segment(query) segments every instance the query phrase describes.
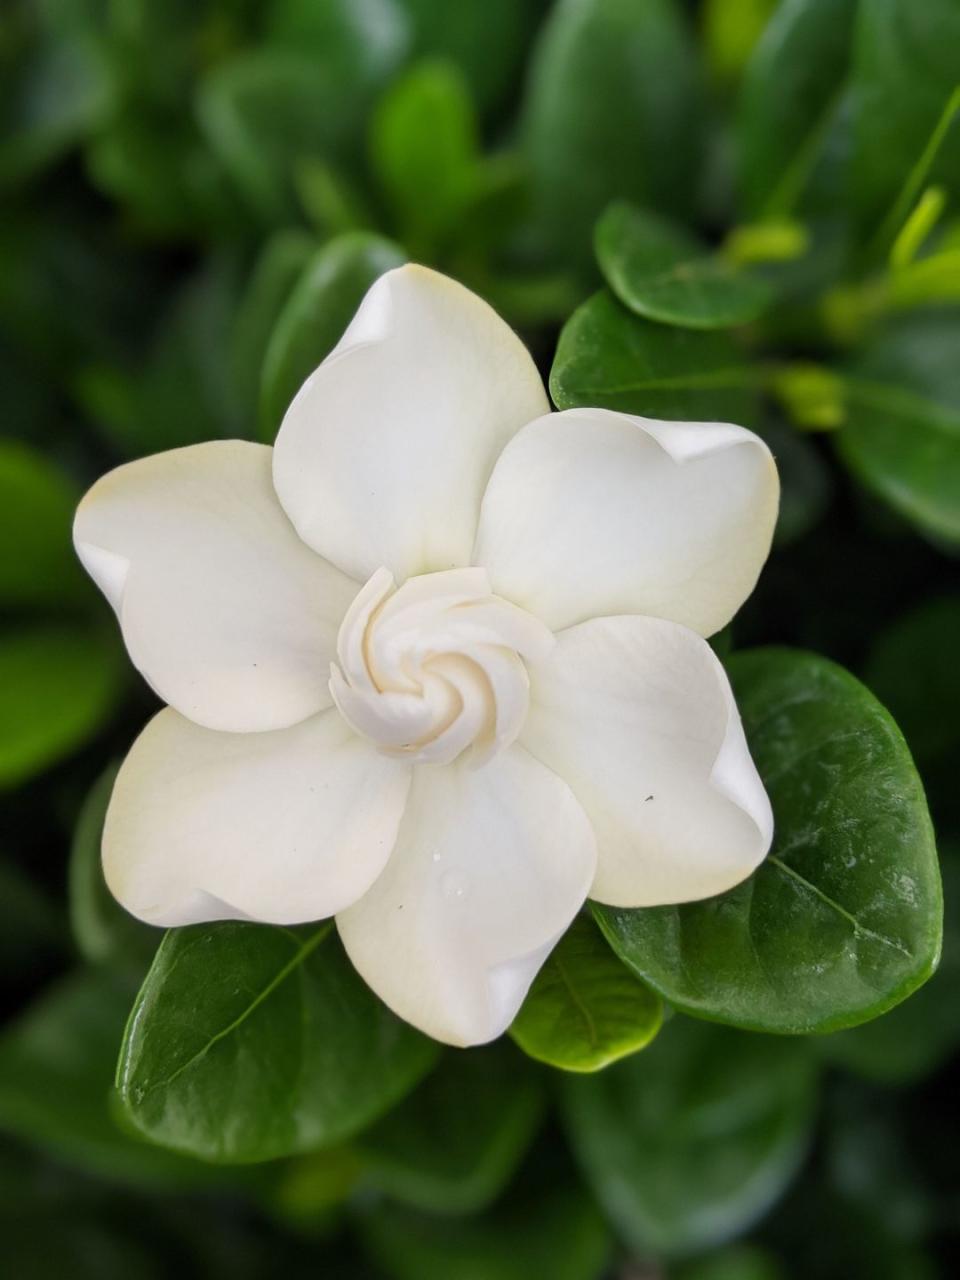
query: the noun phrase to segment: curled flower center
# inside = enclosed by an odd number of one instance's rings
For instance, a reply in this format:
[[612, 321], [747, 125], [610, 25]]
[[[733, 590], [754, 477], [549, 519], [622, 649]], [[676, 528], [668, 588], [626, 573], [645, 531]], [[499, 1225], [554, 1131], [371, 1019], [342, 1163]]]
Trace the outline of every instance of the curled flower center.
[[385, 753], [417, 762], [448, 763], [469, 749], [471, 763], [479, 766], [516, 739], [526, 718], [529, 701], [529, 681], [523, 659], [541, 660], [555, 644], [551, 631], [536, 618], [492, 593], [486, 570], [475, 567], [436, 572], [409, 579], [396, 589], [392, 574], [382, 567], [373, 574], [351, 605], [339, 630], [336, 663], [331, 664], [330, 692], [346, 722]]

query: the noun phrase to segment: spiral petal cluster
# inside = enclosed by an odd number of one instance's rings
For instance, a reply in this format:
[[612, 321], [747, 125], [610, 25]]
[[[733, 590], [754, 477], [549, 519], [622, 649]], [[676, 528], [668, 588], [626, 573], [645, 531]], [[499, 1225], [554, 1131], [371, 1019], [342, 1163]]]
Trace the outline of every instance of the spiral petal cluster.
[[409, 578], [398, 589], [390, 571], [382, 567], [373, 574], [350, 606], [339, 631], [336, 662], [331, 664], [330, 693], [346, 721], [386, 754], [421, 763], [448, 763], [467, 752], [472, 765], [481, 765], [516, 739], [525, 721], [529, 704], [529, 682], [525, 661], [541, 661], [555, 646], [554, 634], [534, 616], [492, 592], [487, 572], [481, 568], [454, 569]]

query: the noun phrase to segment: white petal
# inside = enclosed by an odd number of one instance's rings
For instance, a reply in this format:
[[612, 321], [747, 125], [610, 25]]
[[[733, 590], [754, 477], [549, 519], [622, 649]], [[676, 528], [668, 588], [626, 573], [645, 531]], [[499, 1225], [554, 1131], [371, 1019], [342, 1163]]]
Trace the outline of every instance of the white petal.
[[333, 708], [292, 727], [267, 733], [228, 734], [201, 728], [169, 709], [162, 710], [141, 733], [120, 770], [108, 810], [103, 837], [103, 866], [108, 887], [127, 910], [152, 924], [171, 926], [232, 917], [287, 924], [328, 917], [358, 899], [381, 872], [394, 845], [410, 780], [410, 769], [381, 755], [355, 735]]
[[658, 619], [623, 617], [592, 620], [560, 633], [552, 657], [531, 669], [531, 710], [520, 741], [568, 783], [594, 825], [598, 844], [598, 871], [589, 896], [612, 906], [639, 907], [697, 900], [723, 892], [746, 878], [766, 855], [772, 839], [773, 822], [769, 802], [751, 759], [725, 672], [706, 642], [684, 627]]
[[768, 553], [776, 520], [779, 488], [775, 464], [765, 444], [749, 431], [733, 425], [662, 422], [596, 409], [579, 409], [551, 415], [529, 424], [508, 444], [496, 465], [483, 500], [474, 561], [488, 568], [494, 590], [533, 612], [556, 629], [595, 616], [635, 613], [669, 618], [708, 636], [726, 624], [750, 593]]
[[242, 441], [220, 441], [170, 451], [119, 467], [96, 483], [81, 502], [74, 525], [74, 540], [81, 560], [116, 610], [131, 659], [162, 699], [199, 724], [227, 731], [269, 730], [294, 723], [331, 704], [327, 687], [339, 622], [359, 586], [300, 542], [277, 500], [271, 482], [271, 449]]
[[338, 346], [306, 382], [286, 413], [275, 447], [274, 476], [279, 498], [304, 541], [352, 575], [363, 581], [381, 566], [390, 567], [398, 581], [415, 574], [469, 564], [481, 496], [495, 458], [518, 428], [549, 409], [540, 376], [520, 340], [486, 303], [452, 280], [419, 266], [408, 266], [386, 273], [372, 286]]
[[358, 903], [336, 918], [349, 957], [367, 982], [398, 1015], [439, 1040], [458, 1045], [482, 1043], [499, 1035], [511, 1023], [537, 970], [584, 900], [595, 870], [595, 844], [588, 820], [564, 783], [515, 745], [475, 771], [460, 764], [418, 766], [395, 850], [382, 876]]

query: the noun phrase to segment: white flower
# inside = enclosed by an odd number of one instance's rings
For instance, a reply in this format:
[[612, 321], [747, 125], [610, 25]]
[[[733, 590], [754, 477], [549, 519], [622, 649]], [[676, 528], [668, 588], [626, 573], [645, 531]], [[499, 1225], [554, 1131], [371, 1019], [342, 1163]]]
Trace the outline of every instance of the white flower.
[[146, 726], [119, 773], [106, 821], [102, 854], [108, 887], [131, 913], [160, 926], [232, 918], [291, 924], [334, 915], [346, 950], [368, 984], [401, 1016], [438, 1039], [463, 1046], [494, 1038], [510, 1024], [536, 971], [588, 896], [619, 907], [674, 903], [713, 895], [743, 880], [767, 854], [773, 828], [769, 804], [749, 755], [725, 673], [704, 638], [726, 624], [752, 589], [769, 548], [779, 499], [776, 471], [767, 446], [740, 426], [652, 421], [597, 409], [551, 413], [539, 375], [521, 342], [482, 300], [443, 276], [413, 265], [386, 274], [371, 289], [337, 348], [307, 381], [287, 412], [275, 448], [229, 440], [183, 448], [120, 467], [93, 485], [76, 514], [77, 553], [116, 610], [132, 661], [168, 706]]

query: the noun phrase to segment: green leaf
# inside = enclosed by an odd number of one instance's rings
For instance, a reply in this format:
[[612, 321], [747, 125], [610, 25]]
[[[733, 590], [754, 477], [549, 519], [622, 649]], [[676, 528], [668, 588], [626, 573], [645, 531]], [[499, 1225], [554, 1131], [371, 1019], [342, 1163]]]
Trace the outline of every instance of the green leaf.
[[238, 404], [252, 417], [256, 417], [264, 360], [270, 338], [282, 311], [318, 246], [314, 237], [300, 230], [284, 230], [276, 233], [266, 241], [244, 287], [233, 325], [230, 344], [230, 366]]
[[78, 972], [49, 990], [20, 1019], [9, 1026], [0, 1039], [0, 1130], [52, 1150], [78, 1166], [115, 1179], [190, 1185], [211, 1181], [207, 1167], [151, 1146], [121, 1131], [110, 1114], [110, 1090], [116, 1053], [133, 992], [127, 980], [104, 970], [97, 973]]
[[272, 0], [267, 17], [267, 36], [270, 46], [309, 53], [324, 69], [324, 73], [347, 82], [353, 80], [369, 85], [382, 81], [394, 70], [410, 46], [409, 20], [396, 0]]
[[694, 329], [716, 329], [747, 323], [759, 316], [772, 299], [772, 291], [764, 281], [739, 271], [722, 257], [710, 253], [693, 236], [658, 217], [620, 200], [610, 205], [596, 225], [595, 246], [599, 265], [610, 288], [630, 310], [651, 320]]
[[307, 219], [316, 230], [321, 242], [344, 232], [371, 228], [376, 221], [370, 209], [366, 191], [362, 191], [358, 182], [321, 158], [312, 156], [302, 160], [295, 169], [294, 179], [299, 200]]
[[267, 223], [279, 223], [295, 211], [293, 180], [298, 163], [309, 157], [350, 161], [355, 154], [365, 114], [373, 95], [402, 59], [408, 39], [405, 25], [391, 0], [329, 0], [321, 6], [304, 0], [284, 0], [271, 14], [270, 42], [253, 48], [215, 67], [200, 85], [196, 105], [200, 123], [212, 147], [255, 212]]
[[78, 624], [33, 624], [0, 631], [0, 788], [16, 785], [73, 751], [93, 735], [111, 713], [125, 678], [119, 650], [111, 632]]
[[909, 1000], [885, 1016], [865, 1025], [827, 1037], [818, 1043], [824, 1057], [870, 1079], [890, 1084], [909, 1084], [923, 1079], [943, 1064], [960, 1044], [960, 847], [943, 850], [942, 865], [945, 907], [943, 955], [938, 971], [926, 985]]
[[411, 68], [391, 88], [379, 104], [371, 122], [370, 149], [373, 170], [399, 228], [400, 237], [414, 258], [429, 258], [435, 255], [476, 188], [479, 147], [476, 117], [466, 81], [455, 65], [439, 61], [424, 61]]
[[648, 1051], [593, 1077], [565, 1077], [562, 1098], [567, 1129], [576, 1154], [598, 1200], [629, 1245], [641, 1254], [674, 1255], [695, 1252], [739, 1234], [766, 1211], [792, 1180], [806, 1149], [813, 1119], [815, 1068], [812, 1057], [791, 1041], [744, 1034], [677, 1017], [671, 1021]]
[[844, 383], [848, 422], [835, 438], [841, 457], [861, 481], [926, 534], [954, 546], [960, 545], [960, 367], [955, 357], [960, 336], [960, 313], [944, 312], [913, 317], [890, 327], [865, 349], [851, 365]]
[[79, 813], [72, 842], [69, 866], [69, 899], [71, 928], [79, 951], [86, 961], [96, 964], [111, 964], [142, 975], [156, 951], [161, 936], [159, 932], [130, 916], [112, 897], [104, 881], [101, 860], [101, 843], [105, 816], [119, 766], [113, 763], [103, 772], [89, 792]]
[[416, 1208], [445, 1213], [475, 1212], [486, 1207], [504, 1189], [529, 1145], [542, 1111], [542, 1097], [535, 1078], [523, 1069], [523, 1063], [507, 1042], [468, 1051], [447, 1052], [439, 1066], [397, 1107], [362, 1135], [357, 1146], [364, 1160], [366, 1178], [389, 1195]]
[[838, 666], [816, 655], [785, 649], [763, 649], [734, 654], [728, 664], [751, 752], [774, 808], [775, 836], [772, 852], [750, 879], [728, 893], [701, 902], [637, 910], [594, 907], [600, 924], [617, 953], [664, 998], [692, 1015], [757, 1030], [792, 1034], [836, 1030], [862, 1023], [899, 1003], [929, 977], [938, 962], [941, 936], [942, 899], [933, 834], [921, 783], [901, 735], [890, 716], [859, 682]]
[[70, 533], [74, 511], [79, 495], [63, 474], [41, 454], [20, 443], [9, 439], [0, 441], [0, 547], [5, 548], [0, 563], [0, 600], [6, 606], [63, 606], [85, 595], [85, 584], [72, 548]]
[[707, 421], [749, 422], [753, 415], [753, 389], [758, 379], [725, 333], [701, 332], [662, 326], [632, 315], [607, 293], [598, 293], [576, 310], [562, 330], [550, 376], [550, 392], [557, 407], [599, 406], [644, 416]]
[[406, 260], [400, 248], [373, 233], [351, 232], [336, 238], [319, 250], [304, 272], [277, 320], [264, 357], [261, 387], [261, 439], [272, 443], [285, 411], [302, 384], [338, 342], [371, 284], [384, 272], [402, 264]]
[[260, 1161], [334, 1144], [360, 1130], [401, 1098], [432, 1064], [437, 1047], [391, 1014], [367, 988], [348, 961], [329, 922], [299, 930], [232, 923], [176, 929], [165, 936], [131, 1014], [117, 1070], [121, 1100], [135, 1128], [161, 1145], [219, 1163]]
[[856, 0], [782, 0], [755, 49], [745, 75], [737, 124], [740, 159], [739, 183], [745, 212], [750, 216], [787, 214], [795, 208], [822, 151], [827, 133], [837, 114], [849, 64]]
[[[875, 0], [858, 8], [852, 81], [854, 115], [853, 192], [863, 225], [873, 228], [898, 202], [906, 174], [910, 176], [934, 135], [960, 79], [956, 50], [960, 44], [960, 9], [954, 0]], [[938, 182], [955, 196], [960, 193], [960, 123], [955, 118], [929, 164], [925, 164], [921, 182]]]
[[740, 77], [777, 4], [777, 0], [704, 0], [702, 15], [704, 54], [709, 68], [719, 82], [734, 81]]
[[541, 31], [530, 70], [521, 125], [538, 219], [548, 247], [576, 266], [589, 264], [593, 223], [612, 199], [624, 197], [669, 213], [682, 213], [691, 206], [698, 170], [698, 70], [689, 36], [678, 5], [668, 0], [558, 0]]
[[591, 1201], [579, 1190], [571, 1188], [531, 1197], [512, 1193], [496, 1211], [479, 1218], [457, 1219], [433, 1218], [389, 1205], [374, 1208], [358, 1222], [365, 1243], [387, 1276], [395, 1280], [528, 1280], [532, 1277], [547, 1277], [551, 1280], [595, 1280], [604, 1273], [611, 1245], [604, 1223]]
[[588, 916], [578, 916], [542, 966], [509, 1033], [528, 1056], [568, 1071], [593, 1072], [648, 1045], [660, 1028], [663, 1010], [659, 999], [615, 956]]

